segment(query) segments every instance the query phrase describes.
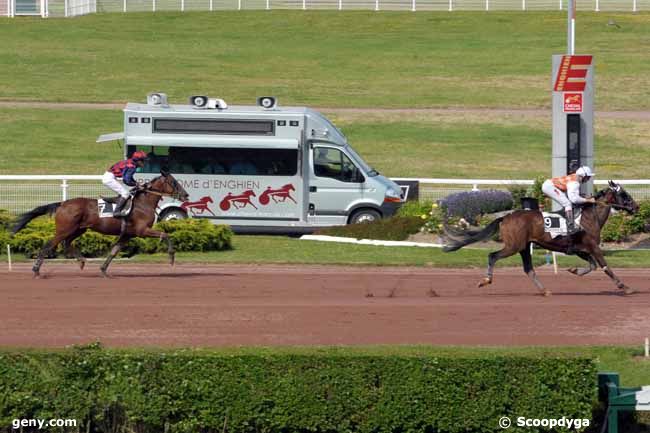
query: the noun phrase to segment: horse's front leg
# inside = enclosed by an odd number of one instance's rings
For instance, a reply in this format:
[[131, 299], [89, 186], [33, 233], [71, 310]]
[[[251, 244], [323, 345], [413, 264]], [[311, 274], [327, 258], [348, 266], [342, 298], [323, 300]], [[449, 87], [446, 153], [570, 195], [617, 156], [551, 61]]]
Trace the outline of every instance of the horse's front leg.
[[593, 257], [589, 254], [581, 251], [577, 251], [576, 254], [581, 258], [589, 263], [589, 268], [583, 268], [573, 267], [568, 269], [567, 271], [579, 276], [583, 276], [598, 268], [597, 267], [597, 264]]
[[138, 236], [145, 237], [157, 238], [166, 240], [168, 245], [168, 253], [171, 267], [175, 265], [175, 251], [172, 239], [167, 233], [160, 231], [154, 230], [150, 228], [146, 228], [141, 232], [138, 233]]
[[117, 241], [113, 246], [108, 256], [105, 261], [100, 268], [103, 276], [108, 278], [107, 270], [110, 264], [115, 257], [129, 240], [129, 237], [124, 236], [120, 236]]
[[604, 272], [615, 282], [616, 286], [619, 290], [622, 290], [624, 295], [630, 295], [636, 293], [635, 290], [625, 285], [614, 273], [608, 266], [603, 254], [599, 247], [596, 247], [593, 252], [592, 255], [595, 259], [598, 265], [602, 267]]

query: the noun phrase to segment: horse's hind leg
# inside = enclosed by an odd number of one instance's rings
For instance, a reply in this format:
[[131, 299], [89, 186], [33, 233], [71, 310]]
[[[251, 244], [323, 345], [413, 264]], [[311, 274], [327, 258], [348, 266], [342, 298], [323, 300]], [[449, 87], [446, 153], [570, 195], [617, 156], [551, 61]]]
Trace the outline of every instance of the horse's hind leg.
[[583, 276], [596, 269], [597, 269], [597, 264], [593, 257], [589, 254], [585, 252], [581, 251], [577, 251], [576, 254], [581, 258], [589, 263], [589, 268], [581, 268], [573, 267], [568, 269], [567, 271], [579, 276]]
[[494, 265], [499, 259], [508, 257], [518, 252], [511, 247], [507, 246], [502, 249], [502, 250], [495, 252], [490, 253], [488, 256], [488, 267], [486, 277], [479, 282], [478, 287], [482, 287], [491, 284], [492, 282]]
[[46, 243], [40, 251], [38, 255], [32, 268], [34, 278], [38, 278], [40, 275], [40, 268], [42, 265], [46, 255], [48, 255], [53, 251], [55, 251], [58, 244], [68, 237], [69, 233], [57, 233], [54, 238]]
[[528, 244], [520, 253], [522, 259], [524, 271], [531, 279], [539, 291], [545, 296], [549, 296], [552, 294], [550, 290], [545, 289], [544, 287], [537, 277], [536, 273], [533, 266], [531, 253], [530, 252], [530, 244]]
[[86, 260], [75, 246], [73, 243], [74, 240], [85, 233], [86, 229], [81, 229], [76, 231], [73, 235], [69, 236], [64, 242], [65, 250], [65, 255], [72, 256], [79, 262], [80, 270], [84, 269], [86, 262]]

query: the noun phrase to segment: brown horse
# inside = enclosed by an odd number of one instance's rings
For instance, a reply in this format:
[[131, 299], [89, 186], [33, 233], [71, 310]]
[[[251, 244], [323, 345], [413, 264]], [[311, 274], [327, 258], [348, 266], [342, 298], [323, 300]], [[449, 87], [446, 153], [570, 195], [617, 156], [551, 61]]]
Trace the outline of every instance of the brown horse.
[[55, 214], [56, 231], [53, 239], [46, 243], [39, 253], [32, 269], [35, 277], [39, 277], [40, 268], [46, 256], [56, 249], [59, 243], [63, 242], [66, 254], [75, 256], [80, 264], [80, 269], [84, 268], [85, 260], [72, 244], [74, 240], [90, 229], [103, 234], [119, 236], [110, 253], [101, 267], [102, 274], [107, 277], [107, 270], [111, 262], [125, 244], [133, 237], [153, 237], [167, 240], [170, 265], [174, 264], [175, 251], [171, 240], [166, 233], [151, 229], [156, 217], [156, 207], [163, 196], [170, 196], [181, 201], [186, 201], [189, 196], [185, 190], [172, 175], [163, 171], [160, 176], [138, 188], [134, 195], [132, 209], [123, 229], [122, 219], [110, 217], [99, 218], [97, 199], [79, 198], [71, 199], [63, 202], [53, 203], [38, 207], [20, 216], [12, 231], [16, 233], [25, 227], [32, 219], [45, 214]]
[[[497, 260], [519, 253], [522, 258], [524, 271], [531, 279], [544, 296], [548, 296], [552, 293], [545, 288], [538, 279], [534, 270], [529, 246], [534, 243], [548, 250], [566, 253], [570, 242], [568, 236], [559, 236], [554, 239], [544, 231], [544, 224], [542, 213], [538, 211], [523, 210], [514, 212], [493, 221], [482, 230], [458, 230], [446, 227], [445, 231], [451, 242], [442, 249], [447, 252], [454, 251], [472, 243], [487, 239], [498, 231], [504, 244], [503, 249], [489, 254], [487, 274], [477, 285], [481, 287], [492, 283], [493, 269]], [[624, 294], [631, 294], [635, 292], [620, 281], [608, 266], [600, 247], [600, 233], [608, 218], [612, 208], [626, 211], [631, 214], [637, 213], [639, 207], [628, 193], [618, 184], [609, 180], [609, 187], [595, 194], [596, 203], [585, 205], [583, 209], [580, 224], [584, 230], [573, 235], [573, 248], [578, 256], [589, 263], [589, 268], [572, 268], [568, 270], [577, 275], [582, 276], [600, 267], [615, 283], [617, 288]]]

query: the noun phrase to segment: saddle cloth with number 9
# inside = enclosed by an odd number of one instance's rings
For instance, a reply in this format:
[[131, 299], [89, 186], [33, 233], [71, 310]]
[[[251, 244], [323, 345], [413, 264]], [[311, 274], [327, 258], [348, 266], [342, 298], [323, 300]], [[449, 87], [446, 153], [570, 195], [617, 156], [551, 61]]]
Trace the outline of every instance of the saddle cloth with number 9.
[[[559, 236], [567, 236], [567, 223], [565, 217], [559, 214], [555, 213], [542, 212], [544, 225], [544, 231], [550, 234], [552, 238]], [[575, 212], [578, 214], [575, 218], [575, 223], [576, 227], [580, 227], [580, 222], [581, 216], [580, 212]]]

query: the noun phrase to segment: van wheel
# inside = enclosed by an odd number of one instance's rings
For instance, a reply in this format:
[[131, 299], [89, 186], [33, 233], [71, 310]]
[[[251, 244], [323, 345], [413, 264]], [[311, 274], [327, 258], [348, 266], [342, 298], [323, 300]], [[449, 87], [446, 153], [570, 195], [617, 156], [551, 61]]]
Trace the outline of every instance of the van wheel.
[[188, 218], [187, 214], [183, 211], [179, 209], [171, 209], [165, 211], [160, 215], [159, 220], [160, 221], [180, 220]]
[[353, 213], [349, 221], [350, 224], [367, 223], [371, 223], [381, 219], [381, 215], [378, 211], [371, 209], [362, 209]]

